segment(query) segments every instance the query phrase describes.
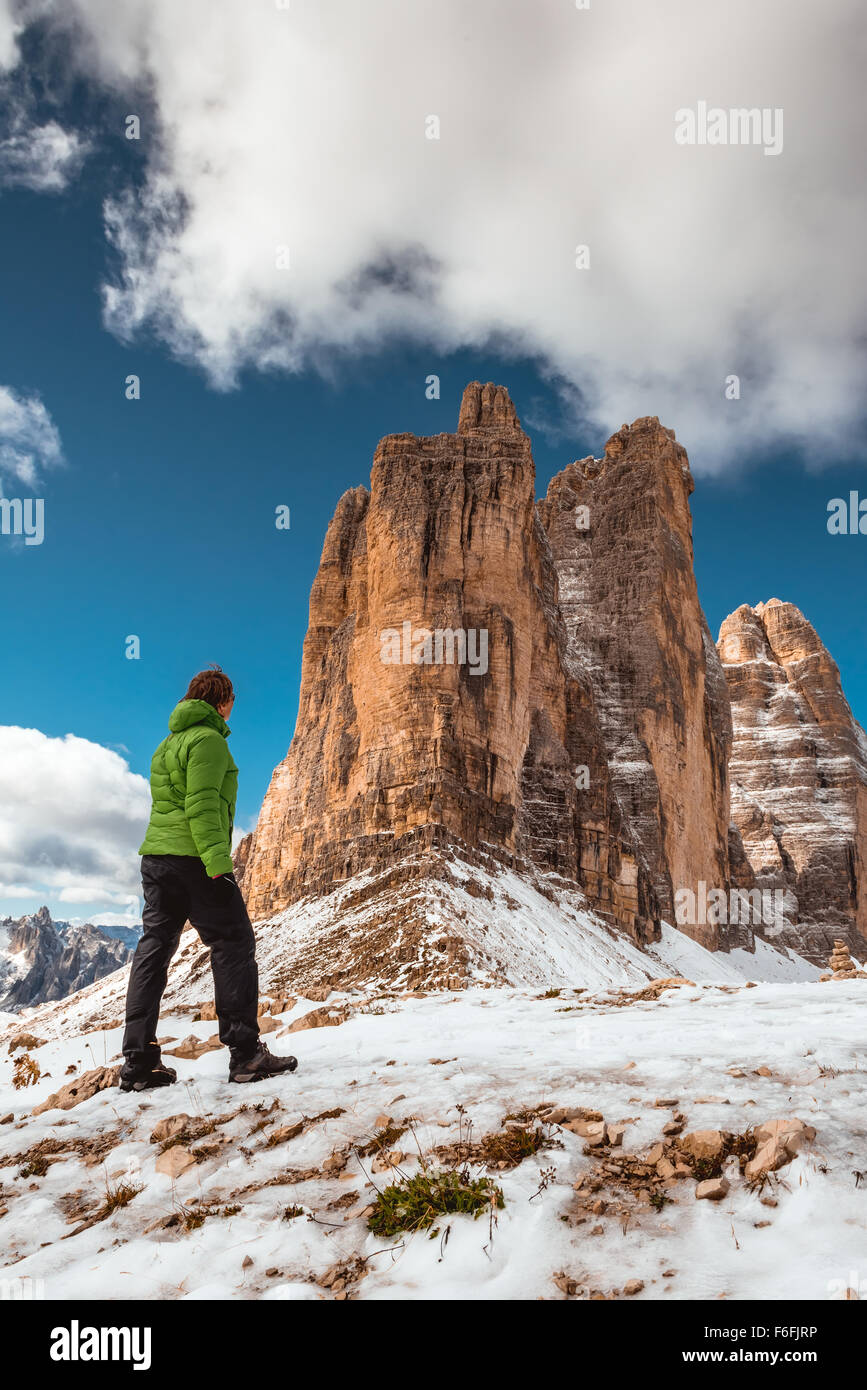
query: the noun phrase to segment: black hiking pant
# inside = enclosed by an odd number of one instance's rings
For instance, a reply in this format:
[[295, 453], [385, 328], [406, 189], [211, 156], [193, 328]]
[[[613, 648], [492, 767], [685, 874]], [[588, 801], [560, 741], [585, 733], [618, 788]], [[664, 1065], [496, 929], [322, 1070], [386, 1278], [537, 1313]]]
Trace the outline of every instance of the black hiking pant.
[[231, 1052], [232, 1061], [247, 1060], [258, 1047], [258, 971], [255, 956], [255, 937], [242, 895], [233, 878], [210, 879], [200, 858], [194, 856], [146, 855], [142, 857], [143, 933], [134, 954], [126, 1000], [126, 1024], [122, 1048], [126, 1061], [134, 1067], [152, 1067], [160, 1055], [155, 1043], [161, 999], [166, 985], [169, 964], [177, 948], [185, 922], [189, 919], [206, 947], [210, 948], [220, 1040]]

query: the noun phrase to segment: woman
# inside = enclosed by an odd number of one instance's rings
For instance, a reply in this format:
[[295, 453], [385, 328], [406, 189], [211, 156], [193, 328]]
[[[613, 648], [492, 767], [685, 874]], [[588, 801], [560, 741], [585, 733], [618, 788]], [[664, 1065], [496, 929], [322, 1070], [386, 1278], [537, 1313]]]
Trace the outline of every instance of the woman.
[[220, 1041], [230, 1049], [229, 1081], [249, 1083], [295, 1070], [296, 1057], [274, 1057], [258, 1037], [258, 980], [254, 935], [242, 895], [232, 873], [231, 843], [238, 774], [227, 743], [234, 692], [230, 679], [216, 666], [196, 675], [169, 719], [170, 734], [153, 753], [150, 774], [152, 811], [142, 847], [143, 933], [134, 955], [127, 994], [120, 1089], [141, 1091], [175, 1082], [176, 1072], [162, 1065], [156, 1030], [168, 969], [187, 919], [210, 950]]

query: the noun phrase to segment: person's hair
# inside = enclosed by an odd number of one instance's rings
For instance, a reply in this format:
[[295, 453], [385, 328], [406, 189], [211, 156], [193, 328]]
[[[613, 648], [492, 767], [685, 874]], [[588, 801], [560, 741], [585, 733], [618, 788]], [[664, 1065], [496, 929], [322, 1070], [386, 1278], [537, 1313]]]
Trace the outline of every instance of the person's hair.
[[184, 699], [189, 700], [197, 699], [207, 702], [216, 709], [233, 698], [233, 686], [231, 681], [217, 664], [196, 674], [189, 683]]

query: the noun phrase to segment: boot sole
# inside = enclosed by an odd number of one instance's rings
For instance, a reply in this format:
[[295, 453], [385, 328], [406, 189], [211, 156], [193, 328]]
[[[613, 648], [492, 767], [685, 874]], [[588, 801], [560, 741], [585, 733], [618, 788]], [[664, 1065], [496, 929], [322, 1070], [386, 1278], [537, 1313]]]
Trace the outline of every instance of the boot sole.
[[247, 1073], [240, 1073], [228, 1078], [230, 1083], [237, 1084], [250, 1084], [294, 1073], [297, 1067], [297, 1062], [296, 1066], [285, 1068], [278, 1072], [268, 1073], [259, 1072]]
[[155, 1082], [144, 1080], [125, 1083], [121, 1081], [118, 1088], [123, 1092], [127, 1093], [132, 1092], [140, 1092], [151, 1089], [162, 1089], [172, 1084], [176, 1084], [177, 1078], [175, 1077], [171, 1080], [163, 1080]]

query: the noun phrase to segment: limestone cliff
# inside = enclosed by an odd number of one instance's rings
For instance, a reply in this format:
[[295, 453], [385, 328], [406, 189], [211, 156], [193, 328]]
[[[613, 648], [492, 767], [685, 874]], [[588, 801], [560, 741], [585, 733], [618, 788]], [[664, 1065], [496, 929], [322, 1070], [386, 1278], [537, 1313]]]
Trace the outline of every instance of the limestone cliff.
[[732, 820], [749, 868], [735, 876], [744, 886], [783, 891], [785, 922], [765, 933], [823, 965], [838, 938], [861, 960], [867, 947], [867, 741], [842, 692], [838, 669], [810, 623], [796, 606], [774, 599], [753, 607], [742, 605], [722, 623], [718, 645], [732, 704], [734, 739], [730, 765]]
[[[624, 426], [606, 444], [603, 457], [575, 461], [553, 479], [539, 508], [550, 541], [559, 579], [559, 605], [568, 635], [568, 654], [589, 677], [599, 714], [613, 789], [625, 810], [631, 832], [646, 857], [664, 917], [674, 922], [673, 894], [682, 888], [696, 893], [699, 882], [725, 889], [728, 883], [729, 796], [727, 766], [731, 729], [728, 697], [720, 663], [699, 602], [694, 575], [689, 499], [693, 482], [685, 450], [654, 416]], [[710, 923], [685, 923], [682, 929], [712, 949], [721, 944], [718, 929]]]
[[[472, 954], [459, 921], [436, 938], [443, 959], [430, 965], [431, 905], [457, 868], [507, 866], [548, 892], [581, 890], [595, 912], [642, 944], [657, 939], [662, 916], [711, 949], [752, 946], [756, 919], [723, 929], [703, 907], [714, 892], [730, 903], [732, 888], [782, 891], [787, 919], [780, 940], [824, 965], [834, 939], [845, 939], [860, 960], [867, 940], [867, 742], [843, 697], [835, 664], [799, 610], [779, 603], [740, 608], [724, 623], [717, 652], [700, 605], [693, 570], [690, 467], [684, 449], [656, 418], [642, 418], [611, 436], [601, 457], [577, 460], [555, 477], [537, 506], [532, 449], [504, 387], [472, 383], [464, 393], [456, 434], [386, 436], [375, 451], [370, 484], [345, 493], [331, 521], [311, 594], [297, 725], [289, 752], [274, 772], [255, 831], [236, 852], [236, 869], [255, 920], [342, 885], [363, 915], [370, 958], [359, 970], [380, 977], [390, 950], [412, 964], [419, 983], [447, 983], [467, 972]], [[347, 980], [353, 968], [331, 953], [328, 978]], [[683, 918], [674, 909], [682, 892], [703, 909]]]
[[593, 906], [640, 941], [658, 936], [658, 910], [653, 890], [610, 783], [603, 735], [591, 684], [570, 656], [558, 604], [556, 567], [535, 507], [535, 471], [530, 447], [505, 388], [473, 382], [464, 393], [457, 433], [424, 438], [402, 433], [381, 440], [374, 457], [370, 486], [345, 493], [330, 524], [311, 596], [297, 725], [291, 748], [273, 776], [254, 835], [241, 849], [237, 862], [251, 914], [260, 918], [306, 894], [324, 891], [361, 870], [415, 864], [417, 873], [436, 872], [436, 859], [452, 850], [555, 873], [583, 888]]

